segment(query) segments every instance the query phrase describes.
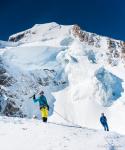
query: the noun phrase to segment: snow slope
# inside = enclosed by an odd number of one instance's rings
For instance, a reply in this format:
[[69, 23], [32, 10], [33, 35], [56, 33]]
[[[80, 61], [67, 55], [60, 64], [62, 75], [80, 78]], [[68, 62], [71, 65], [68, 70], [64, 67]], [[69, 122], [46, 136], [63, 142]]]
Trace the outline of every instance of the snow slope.
[[54, 112], [58, 112], [66, 119], [73, 123], [89, 128], [100, 129], [102, 128], [99, 121], [100, 114], [104, 112], [108, 119], [109, 126], [112, 131], [116, 131], [125, 135], [125, 118], [124, 120], [125, 112], [125, 69], [124, 54], [125, 46], [124, 42], [101, 36], [81, 30], [78, 26], [65, 26], [54, 23], [47, 23], [49, 24], [36, 25], [30, 29], [10, 36], [9, 41], [16, 43], [14, 44], [20, 43], [15, 47], [11, 47], [7, 45], [3, 48], [1, 48], [0, 53], [1, 65], [6, 71], [1, 75], [9, 84], [5, 85], [2, 81], [0, 86], [1, 94], [1, 114], [4, 114], [12, 116], [19, 116], [23, 117], [25, 116], [31, 118], [35, 115], [39, 118], [41, 118], [38, 104], [35, 105], [30, 97], [35, 93], [38, 94], [42, 90], [44, 90], [50, 107], [50, 121], [55, 122], [62, 123], [62, 119]]
[[101, 131], [94, 130], [85, 128], [79, 128], [73, 127], [69, 125], [52, 123], [52, 122], [47, 123], [43, 123], [40, 121], [32, 119], [33, 120], [14, 118], [0, 117], [0, 138], [1, 144], [0, 146], [2, 150], [32, 150], [77, 150], [93, 150], [124, 150], [125, 148], [125, 137], [121, 135], [112, 132], [108, 133]]

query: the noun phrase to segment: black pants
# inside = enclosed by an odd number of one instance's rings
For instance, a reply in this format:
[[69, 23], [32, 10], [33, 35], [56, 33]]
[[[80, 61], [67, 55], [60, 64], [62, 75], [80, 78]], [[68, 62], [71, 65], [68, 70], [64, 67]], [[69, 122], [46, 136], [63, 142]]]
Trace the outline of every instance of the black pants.
[[43, 122], [47, 122], [47, 118], [45, 117], [42, 118]]
[[103, 126], [105, 131], [109, 131], [109, 128], [107, 122], [106, 123], [102, 123]]

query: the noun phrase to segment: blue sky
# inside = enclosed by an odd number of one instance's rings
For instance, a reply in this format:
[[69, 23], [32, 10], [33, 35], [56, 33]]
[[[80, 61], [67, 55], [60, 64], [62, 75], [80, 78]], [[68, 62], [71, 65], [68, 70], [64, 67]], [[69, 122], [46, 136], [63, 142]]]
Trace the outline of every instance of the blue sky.
[[22, 31], [31, 27], [35, 24], [51, 22], [56, 22], [60, 24], [77, 24], [81, 26], [81, 28], [90, 32], [94, 32], [101, 35], [109, 36], [114, 38], [123, 40], [125, 41], [125, 8], [125, 0], [19, 0], [5, 0], [0, 2], [0, 40], [8, 40], [8, 38], [11, 34], [16, 33]]

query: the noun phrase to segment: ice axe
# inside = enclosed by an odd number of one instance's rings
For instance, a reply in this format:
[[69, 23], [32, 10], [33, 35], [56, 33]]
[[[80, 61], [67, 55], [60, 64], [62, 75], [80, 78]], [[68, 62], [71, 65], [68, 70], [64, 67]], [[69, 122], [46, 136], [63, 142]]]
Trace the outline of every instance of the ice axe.
[[44, 91], [39, 91], [41, 92], [36, 92], [38, 93], [34, 94], [28, 98], [32, 98], [35, 99], [35, 95], [40, 94], [44, 94]]
[[32, 99], [31, 98], [35, 99], [35, 94], [34, 94], [28, 98]]

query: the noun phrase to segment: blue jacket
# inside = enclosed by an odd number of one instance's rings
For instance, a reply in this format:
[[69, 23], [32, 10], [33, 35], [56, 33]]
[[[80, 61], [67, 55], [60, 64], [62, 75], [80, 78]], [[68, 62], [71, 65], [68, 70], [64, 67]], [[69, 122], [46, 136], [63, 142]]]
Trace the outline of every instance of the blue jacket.
[[107, 118], [105, 116], [101, 116], [100, 118], [100, 122], [103, 124], [107, 124]]
[[48, 106], [48, 104], [45, 96], [43, 95], [41, 96], [40, 96], [37, 98], [33, 99], [34, 101], [34, 103], [39, 102], [40, 109], [41, 108], [45, 106], [49, 107]]

